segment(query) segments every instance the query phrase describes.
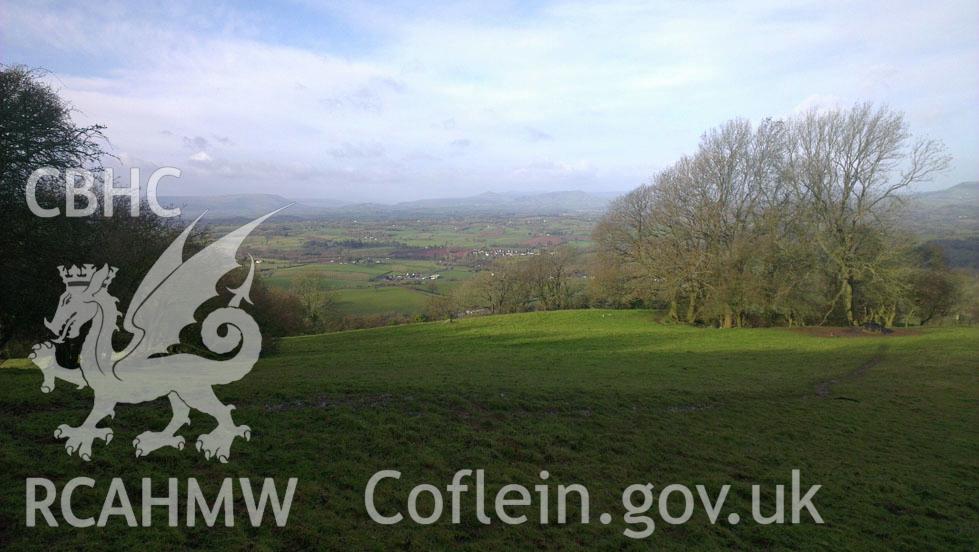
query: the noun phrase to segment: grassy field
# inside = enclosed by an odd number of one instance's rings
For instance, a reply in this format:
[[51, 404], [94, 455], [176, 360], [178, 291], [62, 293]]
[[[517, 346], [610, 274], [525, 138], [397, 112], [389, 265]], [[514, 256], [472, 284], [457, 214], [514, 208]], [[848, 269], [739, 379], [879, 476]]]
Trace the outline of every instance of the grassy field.
[[375, 287], [358, 289], [354, 288], [339, 289], [336, 293], [338, 311], [344, 314], [350, 314], [365, 315], [391, 313], [417, 314], [423, 312], [427, 302], [433, 294], [406, 286], [392, 286], [388, 287]]
[[[343, 314], [366, 315], [397, 313], [415, 316], [424, 312], [427, 301], [434, 294], [445, 294], [474, 274], [469, 268], [462, 266], [445, 266], [431, 261], [417, 260], [399, 260], [379, 263], [316, 263], [269, 270], [263, 277], [270, 286], [294, 291], [301, 280], [309, 275], [314, 275], [320, 290], [334, 292], [338, 309]], [[440, 274], [440, 279], [411, 282], [389, 282], [380, 278], [387, 274], [402, 274], [408, 272], [420, 273], [427, 276], [436, 273]]]
[[[236, 405], [236, 421], [253, 427], [252, 442], [236, 442], [229, 465], [207, 462], [192, 450], [162, 450], [136, 461], [129, 441], [142, 430], [161, 428], [170, 417], [165, 401], [117, 408], [114, 440], [107, 448], [98, 443], [90, 465], [68, 455], [50, 433], [60, 423], [78, 424], [92, 403], [91, 393], [62, 383], [51, 395], [40, 394], [41, 375], [33, 369], [0, 369], [0, 478], [0, 541], [10, 548], [204, 547], [214, 549], [516, 549], [539, 548], [778, 549], [975, 550], [979, 518], [979, 328], [951, 328], [880, 337], [818, 337], [786, 329], [714, 330], [655, 324], [648, 312], [591, 310], [488, 317], [288, 339], [240, 382], [216, 389], [219, 398]], [[209, 483], [227, 477], [300, 478], [288, 526], [251, 528], [242, 512], [235, 528], [128, 529], [118, 517], [105, 529], [24, 528], [24, 479], [42, 476], [61, 483], [83, 474], [98, 480], [96, 490], [79, 489], [75, 513], [96, 516], [111, 477], [123, 477], [137, 502], [139, 478], [195, 477]], [[461, 525], [450, 524], [448, 510], [438, 524], [378, 526], [366, 515], [363, 494], [368, 478], [382, 468], [402, 471], [401, 481], [388, 481], [378, 495], [379, 510], [405, 512], [409, 488], [424, 481], [443, 488], [459, 468], [485, 469], [490, 496], [504, 483], [539, 484], [538, 471], [548, 469], [551, 485], [581, 483], [590, 490], [592, 523], [537, 525], [535, 508], [525, 509], [533, 521], [519, 526], [477, 523], [470, 495], [464, 495]], [[710, 525], [699, 503], [689, 524], [669, 527], [656, 516], [656, 532], [643, 542], [624, 538], [620, 493], [631, 483], [706, 485], [713, 496], [723, 483], [733, 485], [723, 512], [740, 512], [744, 523]], [[822, 484], [814, 502], [826, 524], [760, 526], [749, 519], [751, 484], [788, 485], [794, 468], [801, 469], [803, 485]], [[191, 441], [214, 424], [195, 411], [191, 426], [180, 431]], [[610, 526], [596, 521], [601, 511], [614, 514]]]
[[419, 260], [400, 261], [379, 263], [351, 263], [347, 264], [333, 263], [314, 263], [275, 270], [266, 280], [270, 285], [287, 289], [294, 288], [302, 277], [312, 274], [325, 285], [332, 288], [353, 287], [369, 287], [372, 279], [388, 273], [411, 272], [428, 273], [439, 272], [441, 267], [437, 263]]

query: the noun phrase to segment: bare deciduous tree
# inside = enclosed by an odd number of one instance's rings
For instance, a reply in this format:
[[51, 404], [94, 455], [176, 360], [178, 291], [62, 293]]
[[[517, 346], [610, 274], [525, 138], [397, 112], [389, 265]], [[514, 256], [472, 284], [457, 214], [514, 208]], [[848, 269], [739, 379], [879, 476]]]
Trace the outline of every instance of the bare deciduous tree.
[[615, 266], [634, 294], [651, 296], [666, 304], [670, 318], [692, 322], [711, 322], [723, 327], [762, 323], [824, 323], [835, 316], [851, 325], [870, 320], [891, 324], [908, 289], [906, 249], [894, 226], [895, 215], [903, 208], [900, 192], [944, 169], [949, 159], [938, 141], [912, 141], [902, 114], [863, 103], [847, 110], [813, 111], [785, 121], [764, 120], [755, 128], [746, 120], [734, 120], [704, 134], [697, 151], [657, 175], [655, 179], [614, 202], [593, 233], [602, 262]]
[[902, 200], [897, 194], [913, 184], [926, 181], [937, 172], [946, 168], [950, 160], [940, 142], [925, 140], [912, 141], [907, 125], [902, 115], [887, 108], [864, 103], [847, 110], [810, 111], [791, 122], [789, 157], [786, 174], [795, 192], [797, 202], [806, 206], [812, 229], [811, 237], [832, 265], [838, 288], [824, 315], [824, 322], [836, 309], [841, 308], [848, 323], [859, 324], [854, 301], [854, 288], [880, 267], [868, 250], [881, 235], [893, 232], [894, 216], [902, 206]]

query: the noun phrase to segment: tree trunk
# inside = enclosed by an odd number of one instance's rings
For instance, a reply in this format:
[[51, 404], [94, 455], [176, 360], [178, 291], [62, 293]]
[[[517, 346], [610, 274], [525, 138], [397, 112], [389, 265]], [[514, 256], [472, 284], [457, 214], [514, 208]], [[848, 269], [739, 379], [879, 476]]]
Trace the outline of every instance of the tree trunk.
[[676, 292], [673, 292], [670, 298], [668, 315], [671, 320], [675, 322], [679, 321], [677, 313], [677, 305]]
[[853, 289], [852, 282], [850, 277], [846, 277], [843, 282], [843, 293], [844, 307], [848, 323], [852, 326], [856, 326], [857, 322], [854, 315], [853, 308]]
[[896, 305], [890, 308], [887, 313], [885, 317], [885, 324], [884, 322], [885, 327], [892, 327], [895, 319], [897, 315], [897, 310]]
[[733, 316], [730, 309], [726, 308], [723, 315], [721, 327], [725, 329], [733, 328]]

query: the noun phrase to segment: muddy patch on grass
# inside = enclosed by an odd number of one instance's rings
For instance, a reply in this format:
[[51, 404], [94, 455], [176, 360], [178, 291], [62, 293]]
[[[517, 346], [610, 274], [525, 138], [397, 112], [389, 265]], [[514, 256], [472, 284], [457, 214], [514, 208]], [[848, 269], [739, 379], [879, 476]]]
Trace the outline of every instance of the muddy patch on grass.
[[921, 334], [921, 328], [886, 328], [890, 333], [885, 334], [877, 331], [866, 330], [862, 327], [831, 327], [818, 326], [812, 327], [791, 328], [790, 331], [794, 333], [815, 337], [822, 337], [826, 338], [835, 337], [891, 337], [912, 336]]

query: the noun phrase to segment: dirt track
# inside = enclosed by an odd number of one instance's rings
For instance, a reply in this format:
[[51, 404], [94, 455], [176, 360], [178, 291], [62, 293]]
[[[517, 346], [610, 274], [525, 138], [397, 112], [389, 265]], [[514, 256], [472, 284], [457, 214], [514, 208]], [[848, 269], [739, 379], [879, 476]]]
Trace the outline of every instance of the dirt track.
[[[817, 383], [815, 387], [815, 394], [821, 398], [830, 398], [833, 385], [841, 382], [845, 382], [857, 380], [863, 377], [873, 368], [881, 362], [887, 349], [887, 345], [882, 345], [871, 359], [864, 362], [856, 368], [838, 378]], [[831, 398], [842, 400], [856, 401], [856, 399], [840, 396]]]

